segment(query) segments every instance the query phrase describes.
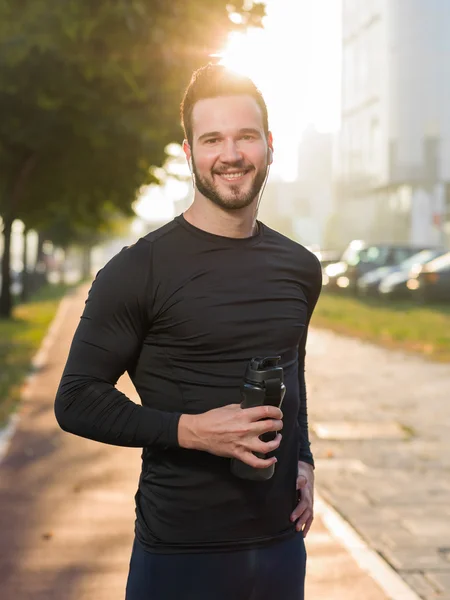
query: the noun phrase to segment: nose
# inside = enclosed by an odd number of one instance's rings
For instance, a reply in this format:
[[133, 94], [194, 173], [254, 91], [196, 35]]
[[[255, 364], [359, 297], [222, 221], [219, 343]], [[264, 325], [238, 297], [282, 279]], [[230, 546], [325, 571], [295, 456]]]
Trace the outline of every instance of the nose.
[[221, 157], [222, 162], [231, 163], [235, 163], [241, 161], [243, 157], [241, 152], [238, 147], [237, 143], [231, 139], [227, 139], [224, 143], [222, 148]]

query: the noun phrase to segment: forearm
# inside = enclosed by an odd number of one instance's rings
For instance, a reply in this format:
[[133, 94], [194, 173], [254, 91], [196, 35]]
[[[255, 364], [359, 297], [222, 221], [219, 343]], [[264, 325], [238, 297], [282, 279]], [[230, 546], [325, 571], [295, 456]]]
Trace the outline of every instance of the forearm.
[[299, 394], [300, 402], [298, 414], [299, 438], [299, 461], [307, 463], [314, 468], [314, 459], [310, 447], [309, 432], [308, 419], [306, 386], [304, 368], [304, 364], [300, 363], [299, 368], [302, 371], [299, 374]]
[[141, 447], [156, 445], [169, 447], [178, 446], [177, 428], [180, 415], [141, 406], [132, 401], [111, 384], [91, 377], [84, 377], [73, 375], [63, 375], [55, 400], [55, 416], [61, 428], [66, 431], [79, 436], [101, 442], [118, 446]]

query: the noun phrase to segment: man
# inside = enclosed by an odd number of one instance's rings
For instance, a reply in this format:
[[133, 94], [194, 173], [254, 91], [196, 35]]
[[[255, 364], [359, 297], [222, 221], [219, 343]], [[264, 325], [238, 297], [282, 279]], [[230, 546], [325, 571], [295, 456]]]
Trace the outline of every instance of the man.
[[[127, 587], [127, 600], [230, 600], [302, 600], [306, 557], [304, 540], [313, 520], [313, 459], [309, 448], [304, 367], [307, 328], [320, 291], [322, 272], [314, 254], [256, 220], [259, 197], [272, 160], [273, 147], [264, 100], [252, 81], [211, 64], [195, 73], [182, 102], [182, 117], [186, 138], [183, 146], [196, 185], [193, 203], [186, 212], [118, 254], [96, 276], [73, 342], [54, 408], [60, 426], [67, 431], [105, 443], [143, 448], [142, 471], [136, 496], [135, 536]], [[286, 391], [282, 406], [241, 408], [240, 386], [250, 358], [279, 354], [284, 372]], [[260, 470], [276, 463], [274, 475], [264, 482], [238, 478], [231, 470], [232, 457]], [[143, 403], [137, 406], [115, 388], [116, 381], [127, 370]], [[265, 443], [259, 436], [270, 431], [275, 438]]]

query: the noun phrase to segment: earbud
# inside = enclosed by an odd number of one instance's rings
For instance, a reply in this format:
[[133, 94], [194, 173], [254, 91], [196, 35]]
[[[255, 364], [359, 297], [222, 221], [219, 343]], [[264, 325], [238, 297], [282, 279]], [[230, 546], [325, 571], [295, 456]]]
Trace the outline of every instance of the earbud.
[[273, 160], [273, 150], [270, 148], [268, 148], [268, 163], [271, 164]]
[[193, 173], [193, 169], [192, 158], [189, 158], [188, 163], [189, 168], [191, 172], [192, 173]]

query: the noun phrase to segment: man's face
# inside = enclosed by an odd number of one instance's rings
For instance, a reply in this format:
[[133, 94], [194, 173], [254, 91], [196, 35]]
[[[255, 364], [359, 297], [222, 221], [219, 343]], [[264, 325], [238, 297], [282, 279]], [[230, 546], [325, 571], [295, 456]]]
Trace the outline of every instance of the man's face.
[[196, 187], [201, 194], [220, 207], [230, 210], [240, 209], [250, 205], [258, 195], [265, 178], [269, 161], [268, 149], [271, 144], [271, 136], [266, 140], [261, 111], [255, 99], [247, 95], [234, 95], [203, 99], [195, 104], [192, 115], [192, 126], [193, 138], [191, 151]]

